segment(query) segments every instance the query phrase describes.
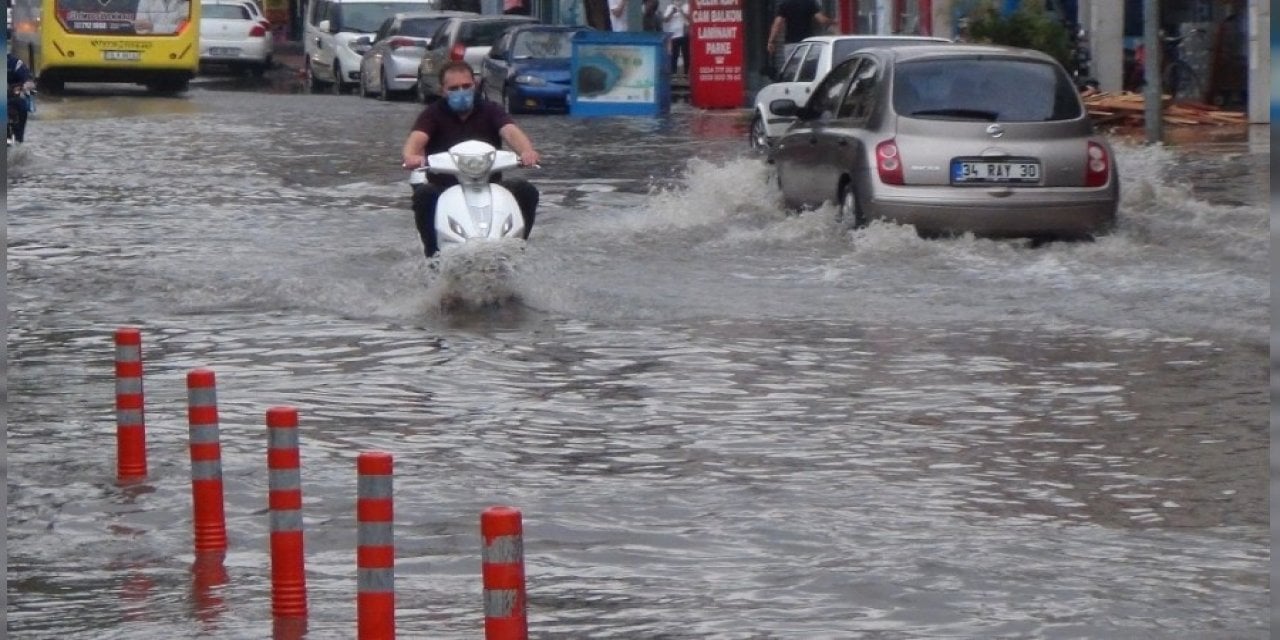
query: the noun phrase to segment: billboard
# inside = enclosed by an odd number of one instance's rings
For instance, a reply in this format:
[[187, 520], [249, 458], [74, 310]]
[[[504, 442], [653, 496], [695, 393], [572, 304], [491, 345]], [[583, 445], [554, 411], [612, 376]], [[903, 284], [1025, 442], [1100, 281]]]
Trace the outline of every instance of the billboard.
[[744, 58], [744, 35], [743, 0], [691, 0], [691, 54], [690, 101], [693, 106], [704, 108], [738, 108], [745, 104]]

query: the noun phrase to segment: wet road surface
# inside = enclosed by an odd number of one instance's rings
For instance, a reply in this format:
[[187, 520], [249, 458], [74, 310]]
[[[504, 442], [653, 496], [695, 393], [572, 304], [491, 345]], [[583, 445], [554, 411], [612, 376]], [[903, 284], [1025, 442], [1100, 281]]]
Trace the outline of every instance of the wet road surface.
[[[734, 117], [677, 106], [665, 120], [521, 117], [547, 161], [531, 175], [544, 198], [529, 247], [497, 257], [517, 265], [511, 300], [476, 310], [441, 310], [441, 295], [483, 296], [494, 284], [475, 272], [445, 287], [422, 260], [397, 154], [417, 105], [241, 87], [225, 80], [199, 83], [185, 98], [154, 99], [119, 89], [45, 98], [9, 182], [9, 633], [20, 638], [264, 638], [270, 625], [264, 417], [267, 407], [290, 403], [300, 410], [311, 638], [353, 637], [356, 454], [377, 448], [395, 455], [398, 622], [402, 637], [473, 638], [481, 636], [478, 517], [484, 506], [508, 503], [524, 511], [531, 635], [543, 638], [1252, 638], [1266, 635], [1269, 561], [1265, 371], [1269, 303], [1266, 140], [1237, 140], [1159, 149], [1120, 145], [1123, 199], [1118, 233], [1093, 243], [1042, 246], [964, 238], [932, 242], [890, 225], [842, 234], [829, 210], [787, 215]], [[217, 371], [230, 546], [220, 578], [193, 572], [184, 375], [200, 365]], [[111, 331], [124, 324], [143, 329], [151, 474], [143, 487], [115, 486]]]

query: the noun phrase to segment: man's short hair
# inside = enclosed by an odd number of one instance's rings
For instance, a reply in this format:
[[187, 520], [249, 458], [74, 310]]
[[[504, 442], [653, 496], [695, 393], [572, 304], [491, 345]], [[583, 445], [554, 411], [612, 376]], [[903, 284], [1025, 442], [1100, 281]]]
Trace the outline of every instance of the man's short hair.
[[438, 79], [442, 89], [445, 83], [444, 79], [447, 73], [463, 72], [470, 74], [474, 77], [474, 72], [467, 62], [460, 60], [453, 60], [441, 67], [438, 74]]

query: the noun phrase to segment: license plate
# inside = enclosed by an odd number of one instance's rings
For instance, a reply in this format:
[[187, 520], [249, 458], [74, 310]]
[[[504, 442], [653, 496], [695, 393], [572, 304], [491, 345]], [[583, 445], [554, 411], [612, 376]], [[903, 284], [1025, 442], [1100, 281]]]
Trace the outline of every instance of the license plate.
[[121, 61], [136, 61], [141, 59], [141, 52], [137, 51], [104, 51], [103, 54], [105, 60]]
[[209, 55], [220, 56], [238, 56], [240, 53], [240, 48], [211, 47], [209, 51]]
[[977, 159], [967, 159], [963, 160], [953, 160], [951, 167], [952, 183], [976, 183], [980, 184], [991, 183], [1039, 183], [1041, 176], [1041, 168], [1038, 161], [1030, 160], [989, 161]]

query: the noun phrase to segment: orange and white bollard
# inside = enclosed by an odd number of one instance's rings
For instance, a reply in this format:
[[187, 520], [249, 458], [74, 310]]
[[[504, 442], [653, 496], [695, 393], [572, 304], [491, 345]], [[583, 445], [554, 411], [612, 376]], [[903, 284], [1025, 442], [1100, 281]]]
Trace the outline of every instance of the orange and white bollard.
[[393, 531], [393, 459], [388, 452], [366, 452], [359, 454], [357, 462], [358, 479], [357, 520], [357, 567], [358, 577], [357, 616], [358, 640], [390, 640], [395, 638], [394, 552]]
[[211, 552], [226, 551], [227, 543], [215, 376], [212, 370], [200, 368], [190, 371], [187, 376], [189, 429], [193, 510], [194, 547], [197, 554]]
[[141, 334], [138, 328], [120, 327], [114, 333], [115, 348], [116, 419], [117, 425], [117, 477], [120, 482], [138, 481], [147, 477], [147, 457], [145, 439], [144, 401], [141, 350]]
[[268, 431], [268, 450], [272, 611], [274, 617], [306, 617], [307, 611], [301, 484], [297, 410], [293, 407], [280, 406], [268, 409], [266, 416]]
[[497, 506], [484, 510], [481, 515], [481, 532], [483, 540], [482, 565], [486, 640], [528, 640], [521, 512], [513, 507]]

